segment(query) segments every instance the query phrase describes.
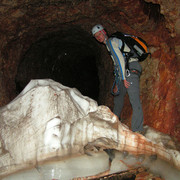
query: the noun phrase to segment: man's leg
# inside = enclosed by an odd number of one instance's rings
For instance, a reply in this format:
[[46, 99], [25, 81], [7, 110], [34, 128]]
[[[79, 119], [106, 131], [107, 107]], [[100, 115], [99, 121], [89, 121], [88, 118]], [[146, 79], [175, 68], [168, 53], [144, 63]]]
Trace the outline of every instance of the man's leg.
[[113, 113], [117, 115], [120, 120], [120, 115], [123, 108], [124, 102], [124, 97], [126, 93], [126, 87], [125, 89], [124, 84], [122, 80], [120, 83], [119, 91], [119, 95], [114, 96], [114, 104]]
[[139, 79], [138, 75], [131, 74], [129, 78], [127, 79], [131, 84], [129, 88], [127, 89], [129, 97], [130, 102], [132, 106], [133, 112], [131, 124], [131, 127], [132, 131], [143, 131], [143, 115], [142, 106], [140, 100], [140, 92], [139, 83]]

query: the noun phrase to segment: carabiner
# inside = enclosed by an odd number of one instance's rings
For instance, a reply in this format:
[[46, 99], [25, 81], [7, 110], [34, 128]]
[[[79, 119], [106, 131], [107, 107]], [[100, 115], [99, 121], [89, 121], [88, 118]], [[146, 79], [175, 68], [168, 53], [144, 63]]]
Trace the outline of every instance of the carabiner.
[[130, 75], [130, 73], [129, 69], [126, 69], [126, 77], [129, 77]]

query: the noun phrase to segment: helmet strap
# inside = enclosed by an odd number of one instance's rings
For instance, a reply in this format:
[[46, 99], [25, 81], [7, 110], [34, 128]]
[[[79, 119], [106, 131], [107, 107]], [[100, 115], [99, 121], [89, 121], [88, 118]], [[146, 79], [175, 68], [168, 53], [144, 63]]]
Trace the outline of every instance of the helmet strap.
[[107, 34], [105, 30], [103, 29], [102, 31], [105, 36]]
[[104, 29], [99, 32], [102, 32], [105, 38], [105, 41], [108, 39], [106, 31]]

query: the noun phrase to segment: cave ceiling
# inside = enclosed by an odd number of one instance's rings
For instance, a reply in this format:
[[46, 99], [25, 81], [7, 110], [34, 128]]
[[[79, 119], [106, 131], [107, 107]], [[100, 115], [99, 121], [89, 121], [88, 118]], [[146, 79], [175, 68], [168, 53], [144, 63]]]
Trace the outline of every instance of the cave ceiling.
[[[4, 106], [19, 94], [19, 93], [31, 79], [46, 78], [50, 78], [71, 87], [76, 87], [83, 94], [89, 96], [98, 101], [98, 103], [106, 105], [112, 109], [113, 105], [113, 98], [110, 93], [110, 91], [113, 81], [113, 67], [112, 62], [105, 48], [96, 42], [91, 35], [91, 27], [98, 23], [103, 24], [110, 34], [116, 31], [120, 31], [139, 36], [147, 40], [152, 57], [141, 63], [143, 70], [141, 78], [141, 97], [144, 113], [145, 123], [161, 131], [174, 136], [180, 139], [179, 104], [179, 83], [180, 75], [179, 71], [180, 47], [180, 4], [179, 0], [103, 0], [101, 1], [89, 0], [3, 0], [0, 3], [0, 83], [1, 87], [0, 94], [0, 106]], [[131, 115], [130, 104], [126, 96], [125, 106], [122, 115], [128, 126]]]

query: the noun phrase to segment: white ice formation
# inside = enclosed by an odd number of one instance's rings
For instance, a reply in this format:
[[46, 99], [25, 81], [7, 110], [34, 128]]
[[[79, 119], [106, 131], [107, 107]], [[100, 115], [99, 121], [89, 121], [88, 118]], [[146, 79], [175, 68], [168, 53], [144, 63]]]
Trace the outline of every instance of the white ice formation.
[[77, 89], [66, 87], [50, 79], [32, 80], [26, 87], [14, 100], [4, 107], [0, 108], [0, 179], [7, 180], [43, 180], [60, 179], [67, 180], [75, 178], [82, 177], [105, 175], [141, 166], [149, 168], [152, 172], [160, 174], [163, 178], [173, 180], [180, 179], [180, 154], [175, 145], [170, 137], [161, 133], [157, 132], [151, 128], [146, 127], [147, 130], [145, 136], [133, 132], [124, 125], [120, 123], [117, 117], [105, 106], [98, 106], [97, 102], [81, 94]]

